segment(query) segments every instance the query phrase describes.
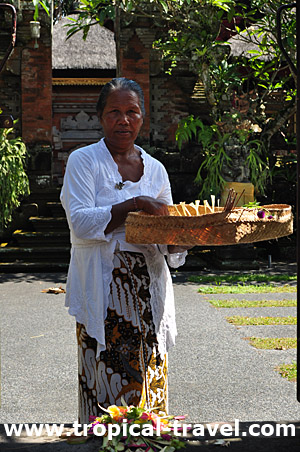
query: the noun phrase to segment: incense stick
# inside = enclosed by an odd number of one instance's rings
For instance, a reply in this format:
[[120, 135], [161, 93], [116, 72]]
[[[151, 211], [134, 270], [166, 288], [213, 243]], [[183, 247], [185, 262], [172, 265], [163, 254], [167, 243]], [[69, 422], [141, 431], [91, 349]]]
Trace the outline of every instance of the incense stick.
[[225, 204], [223, 211], [228, 211], [232, 210], [237, 194], [234, 189], [231, 188], [229, 191]]
[[240, 195], [237, 201], [238, 202], [236, 202], [234, 207], [236, 207], [238, 204], [241, 198], [245, 191], [245, 190], [244, 188]]

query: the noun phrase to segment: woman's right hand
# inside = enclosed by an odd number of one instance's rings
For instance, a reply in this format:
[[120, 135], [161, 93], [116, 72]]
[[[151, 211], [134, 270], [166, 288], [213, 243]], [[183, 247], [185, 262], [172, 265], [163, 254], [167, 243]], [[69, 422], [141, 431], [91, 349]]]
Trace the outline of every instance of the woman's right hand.
[[124, 223], [125, 220], [128, 213], [138, 209], [153, 215], [169, 215], [168, 206], [164, 203], [151, 197], [145, 196], [136, 196], [134, 202], [134, 198], [131, 198], [118, 204], [112, 206], [111, 213], [112, 217], [105, 230], [105, 234], [109, 233]]
[[163, 203], [163, 202], [151, 197], [145, 196], [139, 196], [137, 197], [136, 198], [136, 203], [139, 210], [142, 210], [147, 213], [154, 215], [169, 215], [167, 204]]

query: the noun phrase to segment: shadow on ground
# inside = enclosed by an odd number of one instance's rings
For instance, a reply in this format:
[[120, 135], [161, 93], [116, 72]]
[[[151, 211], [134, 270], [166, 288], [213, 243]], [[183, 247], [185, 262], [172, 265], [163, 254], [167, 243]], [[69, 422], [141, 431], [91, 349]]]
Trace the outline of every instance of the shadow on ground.
[[48, 273], [10, 273], [8, 274], [4, 273], [0, 274], [0, 284], [8, 282], [19, 283], [23, 282], [32, 283], [36, 281], [40, 281], [51, 282], [55, 281], [56, 283], [65, 284], [66, 282], [67, 276], [66, 272], [50, 272]]

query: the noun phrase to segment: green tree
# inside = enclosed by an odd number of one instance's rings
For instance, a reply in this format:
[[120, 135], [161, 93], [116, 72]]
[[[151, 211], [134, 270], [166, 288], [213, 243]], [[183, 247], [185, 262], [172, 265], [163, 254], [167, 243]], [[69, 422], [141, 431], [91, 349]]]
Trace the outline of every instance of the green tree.
[[27, 154], [26, 146], [20, 137], [14, 138], [14, 128], [9, 128], [7, 129], [0, 129], [0, 229], [3, 229], [11, 221], [13, 212], [15, 208], [19, 207], [21, 197], [29, 194], [29, 183], [27, 175], [25, 171], [25, 165]]

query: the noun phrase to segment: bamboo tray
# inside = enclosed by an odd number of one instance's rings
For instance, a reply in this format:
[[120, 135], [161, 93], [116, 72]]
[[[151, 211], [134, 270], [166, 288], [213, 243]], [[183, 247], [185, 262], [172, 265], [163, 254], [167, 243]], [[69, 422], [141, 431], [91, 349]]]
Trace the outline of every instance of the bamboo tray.
[[[126, 241], [130, 243], [143, 244], [161, 244], [184, 245], [188, 246], [201, 245], [217, 246], [244, 243], [250, 243], [278, 238], [292, 234], [293, 230], [293, 218], [291, 210], [291, 206], [283, 204], [262, 205], [259, 209], [237, 207], [225, 212], [222, 207], [216, 208], [212, 214], [204, 206], [200, 206], [197, 215], [195, 210], [191, 205], [186, 205], [191, 216], [182, 216], [183, 210], [182, 205], [168, 206], [170, 216], [158, 216], [150, 215], [144, 212], [132, 212], [128, 214], [125, 224], [126, 230]], [[268, 212], [264, 218], [258, 218], [257, 212], [262, 209]], [[273, 215], [271, 219], [266, 217]]]

